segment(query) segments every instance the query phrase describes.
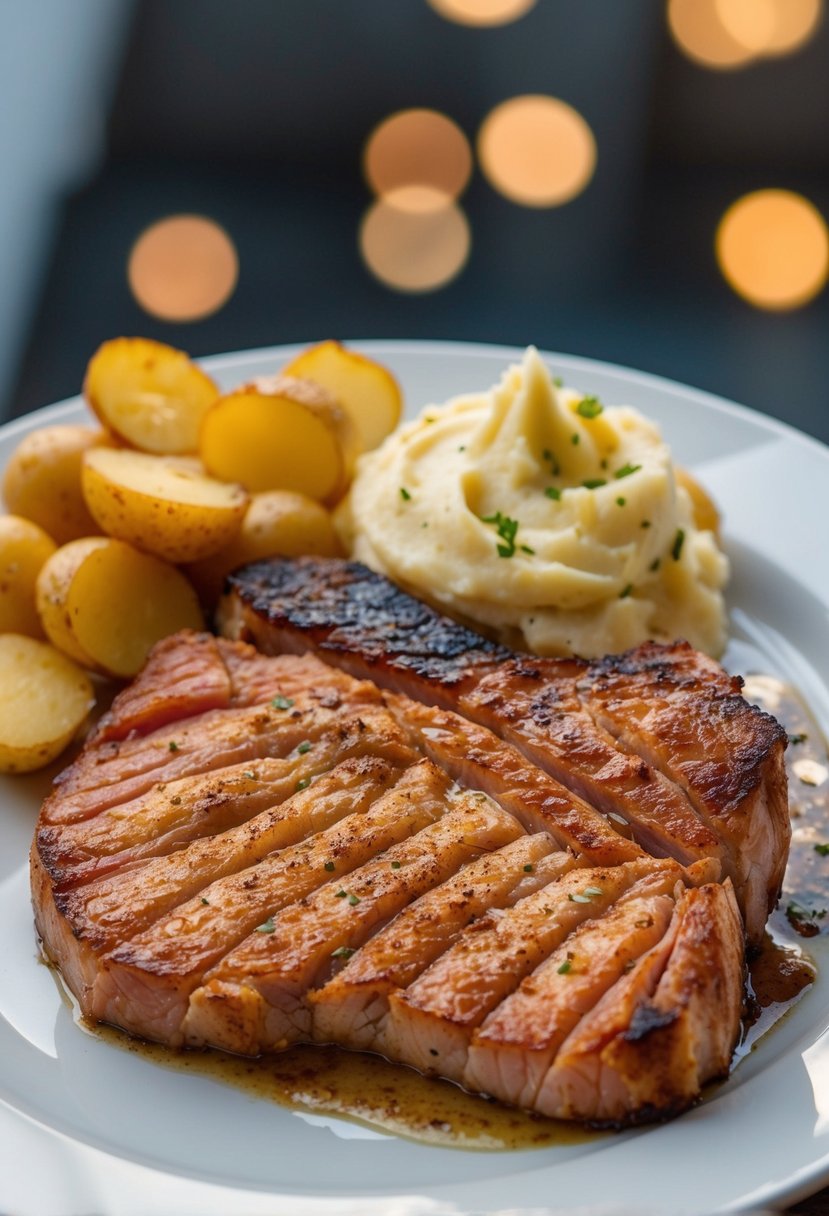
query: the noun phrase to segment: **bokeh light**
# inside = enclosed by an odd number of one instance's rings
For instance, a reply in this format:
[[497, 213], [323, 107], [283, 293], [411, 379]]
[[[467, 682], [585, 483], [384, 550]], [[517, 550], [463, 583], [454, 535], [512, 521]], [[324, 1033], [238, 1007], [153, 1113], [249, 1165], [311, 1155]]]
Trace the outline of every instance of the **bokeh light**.
[[224, 305], [234, 291], [238, 276], [238, 259], [233, 242], [221, 226], [209, 218], [196, 215], [177, 215], [160, 220], [145, 230], [135, 243], [130, 254], [127, 273], [129, 285], [136, 300], [145, 311], [163, 320], [178, 322], [193, 321], [211, 314]]
[[813, 299], [825, 285], [829, 271], [829, 230], [820, 212], [804, 197], [789, 191], [772, 189], [749, 194], [736, 201], [726, 212], [719, 225], [716, 236], [716, 255], [723, 275], [735, 291], [755, 306], [772, 310], [786, 310], [798, 307]]
[[517, 20], [534, 7], [536, 0], [427, 0], [430, 4], [441, 16], [458, 23], [473, 26], [492, 26], [504, 24]]
[[669, 0], [667, 12], [669, 28], [674, 39], [682, 51], [692, 60], [706, 67], [720, 69], [734, 68], [749, 63], [754, 56], [754, 52], [736, 39], [723, 25], [718, 8], [717, 0]]
[[429, 109], [410, 109], [393, 114], [378, 125], [367, 141], [364, 156], [364, 170], [369, 185], [379, 197], [405, 187], [425, 186], [438, 190], [451, 199], [456, 198], [467, 185], [472, 169], [472, 155], [469, 142], [460, 128], [447, 116]]
[[463, 211], [456, 203], [435, 191], [429, 199], [428, 191], [419, 195], [420, 207], [413, 209], [411, 193], [406, 189], [402, 198], [395, 191], [375, 202], [365, 215], [360, 232], [360, 248], [364, 259], [371, 272], [386, 285], [404, 292], [428, 292], [444, 286], [460, 272], [468, 258], [471, 242], [469, 226]]
[[706, 67], [720, 69], [738, 68], [755, 61], [758, 57], [786, 55], [798, 49], [814, 34], [823, 14], [823, 0], [669, 0], [667, 12], [669, 27], [676, 42], [689, 58]]
[[561, 100], [544, 95], [524, 95], [507, 100], [492, 110], [483, 123], [478, 136], [478, 154], [483, 171], [492, 185], [511, 200], [527, 206], [548, 207], [565, 203], [580, 193], [592, 178], [596, 161], [596, 143], [590, 127], [577, 111]]

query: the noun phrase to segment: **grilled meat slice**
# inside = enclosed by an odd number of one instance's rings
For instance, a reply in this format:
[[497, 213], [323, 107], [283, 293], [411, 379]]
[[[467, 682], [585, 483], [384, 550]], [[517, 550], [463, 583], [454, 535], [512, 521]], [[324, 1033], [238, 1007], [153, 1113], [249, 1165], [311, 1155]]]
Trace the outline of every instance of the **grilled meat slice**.
[[[685, 864], [707, 857], [717, 860], [732, 878], [750, 942], [759, 942], [769, 912], [778, 898], [790, 837], [783, 755], [785, 735], [778, 723], [739, 696], [740, 683], [682, 642], [663, 647], [649, 643], [625, 654], [595, 661], [517, 657], [414, 600], [356, 562], [309, 558], [256, 563], [231, 576], [219, 613], [221, 627], [229, 636], [251, 638], [266, 653], [313, 651], [343, 669], [425, 702], [452, 710], [493, 730], [531, 761], [602, 813], [627, 825], [630, 837], [653, 856], [670, 856]], [[432, 650], [425, 643], [431, 635], [440, 641]]]
[[[554, 1114], [626, 1123], [682, 1109], [722, 1066], [736, 1037], [741, 1001], [741, 931], [727, 886], [702, 886], [720, 871], [718, 857], [704, 855], [691, 867], [649, 857], [620, 824], [589, 805], [490, 730], [457, 714], [392, 695], [308, 656], [264, 657], [243, 644], [181, 633], [157, 651], [44, 805], [32, 850], [32, 885], [38, 931], [86, 1014], [170, 1044], [213, 1043], [244, 1052], [277, 1050], [288, 1041], [332, 1041], [373, 1051]], [[555, 993], [553, 961], [573, 951], [573, 941], [596, 958], [596, 982], [582, 981], [575, 1001], [533, 1000], [532, 985]], [[176, 672], [184, 691], [170, 710], [158, 681], [162, 672]], [[656, 909], [659, 931], [637, 924]]]

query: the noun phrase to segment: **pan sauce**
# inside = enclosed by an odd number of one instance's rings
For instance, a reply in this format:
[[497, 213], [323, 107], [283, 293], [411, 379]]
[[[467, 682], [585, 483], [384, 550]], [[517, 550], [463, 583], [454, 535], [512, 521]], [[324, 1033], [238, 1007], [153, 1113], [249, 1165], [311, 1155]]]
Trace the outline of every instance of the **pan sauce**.
[[[249, 1059], [211, 1050], [179, 1051], [136, 1040], [113, 1028], [84, 1024], [85, 1028], [120, 1048], [140, 1054], [156, 1063], [221, 1080], [302, 1114], [350, 1119], [380, 1131], [440, 1147], [487, 1151], [520, 1150], [578, 1143], [606, 1134], [519, 1111], [467, 1093], [447, 1081], [426, 1078], [406, 1067], [389, 1063], [381, 1058], [328, 1047], [296, 1047], [274, 1056]], [[790, 737], [787, 755], [793, 839], [780, 907], [773, 913], [762, 949], [749, 963], [748, 996], [742, 1037], [734, 1056], [733, 1069], [789, 1011], [814, 980], [815, 968], [803, 947], [803, 939], [829, 933], [829, 758], [819, 728], [792, 688], [774, 676], [756, 675], [745, 678], [745, 696], [781, 720]], [[825, 853], [815, 847], [827, 844]]]

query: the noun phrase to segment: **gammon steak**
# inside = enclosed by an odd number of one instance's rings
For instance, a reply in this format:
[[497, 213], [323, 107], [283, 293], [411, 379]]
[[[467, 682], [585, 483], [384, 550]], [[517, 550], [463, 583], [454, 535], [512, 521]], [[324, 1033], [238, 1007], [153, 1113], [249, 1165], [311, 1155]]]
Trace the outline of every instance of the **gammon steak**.
[[755, 939], [777, 894], [788, 841], [782, 730], [739, 696], [738, 686], [713, 663], [685, 647], [647, 647], [594, 664], [513, 656], [443, 618], [353, 563], [310, 561], [261, 563], [236, 576], [223, 610], [225, 628], [255, 638], [260, 651], [241, 641], [183, 632], [158, 644], [135, 683], [123, 691], [42, 807], [32, 851], [32, 885], [38, 931], [86, 1016], [174, 1046], [212, 1046], [251, 1055], [311, 1041], [370, 1051], [545, 1115], [619, 1126], [676, 1114], [697, 1100], [703, 1083], [726, 1072], [740, 1026], [745, 938], [738, 898]]

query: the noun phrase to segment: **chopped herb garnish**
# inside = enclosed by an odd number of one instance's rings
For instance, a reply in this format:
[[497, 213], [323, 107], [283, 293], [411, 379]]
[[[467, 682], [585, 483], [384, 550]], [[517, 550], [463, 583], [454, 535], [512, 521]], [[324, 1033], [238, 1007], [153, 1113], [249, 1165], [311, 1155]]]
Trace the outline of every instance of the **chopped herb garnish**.
[[466, 445], [459, 445], [458, 449], [458, 452], [464, 452], [466, 449]]
[[243, 774], [244, 777], [253, 780], [255, 780], [257, 776], [256, 772], [252, 770], [246, 770]]
[[324, 865], [325, 871], [329, 872], [333, 872], [335, 869], [335, 862], [328, 860]]
[[292, 708], [294, 705], [294, 700], [280, 695], [278, 695], [271, 700], [271, 707], [281, 710], [286, 710]]
[[306, 740], [297, 745], [297, 749], [298, 754], [303, 755], [310, 751], [313, 745], [310, 741]]
[[568, 893], [568, 900], [572, 902], [583, 903], [590, 903], [590, 897], [584, 894], [578, 893]]
[[170, 741], [168, 746], [170, 752], [175, 752], [179, 750], [179, 744], [174, 741]]
[[607, 470], [608, 466], [608, 460], [604, 457], [600, 462], [600, 466], [603, 470]]
[[529, 546], [522, 544], [520, 547], [521, 551], [527, 554], [531, 555], [535, 555], [535, 550]]
[[348, 894], [348, 902], [350, 906], [355, 906], [361, 902], [360, 897], [354, 894]]
[[672, 546], [671, 553], [672, 559], [679, 562], [685, 538], [685, 532], [682, 528], [678, 529]]
[[620, 593], [619, 598], [622, 599], [628, 598], [631, 594], [633, 590], [633, 584], [627, 584]]
[[429, 525], [428, 521], [423, 521], [421, 524], [421, 528], [427, 528]]
[[802, 936], [814, 936], [819, 933], [819, 929], [815, 922], [824, 919], [827, 914], [827, 909], [809, 909], [792, 900], [787, 906], [785, 912], [787, 918], [794, 929]]
[[634, 465], [627, 463], [615, 471], [614, 478], [618, 480], [633, 474], [641, 469], [641, 465]]
[[495, 546], [500, 557], [507, 558], [512, 557], [516, 550], [515, 539], [519, 526], [519, 522], [503, 515], [500, 511], [488, 517], [482, 517], [482, 522], [496, 525], [496, 530], [503, 543]]
[[296, 783], [296, 790], [299, 791], [306, 789], [310, 785], [311, 781], [311, 777], [304, 777], [306, 778], [299, 779]]
[[661, 564], [661, 559], [657, 557], [650, 564], [649, 569], [652, 573], [658, 570]]
[[646, 520], [641, 521], [640, 526], [643, 529], [647, 529], [651, 527], [651, 521], [646, 519]]
[[332, 952], [331, 957], [336, 958], [349, 959], [355, 953], [355, 949], [347, 946], [341, 946]]
[[533, 872], [534, 868], [532, 864], [526, 864], [523, 868], [524, 872], [529, 873]]
[[587, 479], [582, 482], [583, 487], [592, 490], [600, 488], [607, 484], [605, 479], [598, 478], [596, 479]]
[[824, 857], [829, 855], [829, 843], [819, 843], [814, 845], [814, 851], [820, 855]]
[[206, 897], [201, 897], [201, 904], [207, 906], [209, 906], [209, 901]]
[[580, 435], [577, 433], [573, 433], [571, 436], [571, 445], [577, 446], [580, 442]]
[[627, 503], [625, 497], [620, 496], [615, 499], [617, 506], [622, 507]]
[[798, 734], [788, 735], [788, 741], [790, 745], [799, 745], [805, 742], [808, 737], [806, 733], [799, 733]]
[[347, 892], [341, 888], [335, 895], [336, 898], [347, 898]]
[[559, 501], [561, 498], [561, 490], [552, 486], [545, 488], [544, 495], [554, 501]]
[[265, 922], [256, 927], [255, 932], [266, 934], [271, 934], [275, 932], [275, 924], [273, 918], [269, 917]]
[[562, 975], [567, 974], [571, 971], [572, 967], [571, 961], [569, 959], [565, 959], [557, 969], [557, 973]]
[[401, 868], [401, 862], [397, 860], [393, 860], [390, 864], [392, 870], [397, 870]]
[[551, 471], [554, 476], [558, 475], [560, 472], [560, 465], [554, 453], [549, 449], [544, 449], [542, 453], [543, 459], [550, 463], [551, 467]]
[[557, 387], [563, 387], [563, 378], [560, 376], [555, 376], [552, 378], [553, 384]]
[[401, 498], [405, 501], [411, 500], [411, 494], [406, 488], [401, 486], [399, 491]]
[[602, 413], [604, 408], [597, 397], [591, 395], [583, 397], [576, 407], [576, 412], [581, 416], [587, 419], [593, 419], [597, 417]]

